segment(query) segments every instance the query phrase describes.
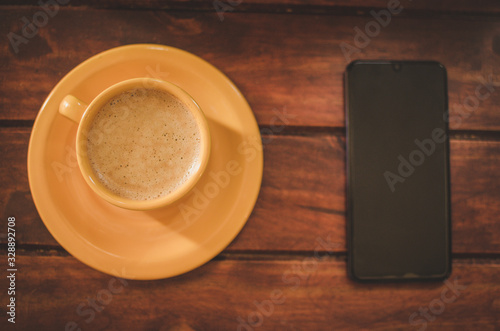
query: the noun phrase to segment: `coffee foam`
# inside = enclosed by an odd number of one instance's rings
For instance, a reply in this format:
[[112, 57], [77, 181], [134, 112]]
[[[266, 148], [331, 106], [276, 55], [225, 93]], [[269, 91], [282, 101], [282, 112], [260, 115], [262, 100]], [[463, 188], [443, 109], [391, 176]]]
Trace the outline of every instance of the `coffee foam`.
[[102, 184], [118, 196], [135, 200], [151, 200], [170, 194], [185, 182], [200, 167], [201, 134], [195, 118], [186, 105], [172, 95], [162, 90], [137, 88], [122, 93], [108, 101], [95, 116], [89, 130], [87, 142], [87, 152], [92, 169]]

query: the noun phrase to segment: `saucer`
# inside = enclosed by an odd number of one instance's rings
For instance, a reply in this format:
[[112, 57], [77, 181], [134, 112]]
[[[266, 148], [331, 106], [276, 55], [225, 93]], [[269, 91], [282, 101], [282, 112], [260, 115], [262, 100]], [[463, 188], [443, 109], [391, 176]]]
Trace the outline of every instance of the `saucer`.
[[[263, 154], [259, 129], [252, 111], [244, 97], [233, 83], [222, 73], [210, 64], [195, 55], [172, 47], [150, 44], [138, 44], [118, 47], [96, 55], [77, 66], [55, 86], [40, 109], [31, 134], [28, 153], [28, 176], [33, 199], [41, 218], [52, 235], [69, 253], [84, 263], [107, 274], [128, 279], [161, 279], [185, 273], [205, 263], [221, 252], [238, 234], [251, 214], [259, 193], [263, 169]], [[58, 113], [59, 104], [65, 95], [71, 94], [88, 103], [104, 89], [118, 82], [135, 77], [152, 77], [172, 82], [185, 90], [198, 102], [208, 121], [212, 144], [210, 159], [205, 172], [192, 191], [173, 205], [152, 211], [132, 211], [113, 206], [99, 197], [89, 188], [81, 174], [76, 161], [75, 140], [77, 125]]]

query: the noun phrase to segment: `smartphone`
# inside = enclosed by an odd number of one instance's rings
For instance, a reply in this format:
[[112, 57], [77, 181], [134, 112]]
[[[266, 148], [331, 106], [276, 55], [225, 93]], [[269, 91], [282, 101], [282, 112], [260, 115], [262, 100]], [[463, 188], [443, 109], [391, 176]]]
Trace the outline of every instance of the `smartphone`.
[[392, 61], [355, 61], [348, 65], [345, 74], [345, 91], [347, 154], [347, 207], [348, 272], [351, 278], [361, 281], [380, 280], [404, 280], [445, 279], [451, 271], [451, 237], [447, 77], [445, 67], [438, 62]]

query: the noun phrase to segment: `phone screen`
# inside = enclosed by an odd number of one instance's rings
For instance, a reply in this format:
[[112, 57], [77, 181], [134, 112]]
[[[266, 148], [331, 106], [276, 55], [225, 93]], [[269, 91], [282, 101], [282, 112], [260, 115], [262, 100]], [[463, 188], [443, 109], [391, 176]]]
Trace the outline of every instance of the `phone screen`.
[[389, 61], [383, 62], [357, 61], [348, 65], [345, 77], [347, 144], [348, 271], [352, 278], [359, 280], [396, 279], [444, 279], [451, 271], [450, 207], [449, 186], [449, 152], [447, 100], [447, 77], [445, 68], [437, 62], [413, 62]]

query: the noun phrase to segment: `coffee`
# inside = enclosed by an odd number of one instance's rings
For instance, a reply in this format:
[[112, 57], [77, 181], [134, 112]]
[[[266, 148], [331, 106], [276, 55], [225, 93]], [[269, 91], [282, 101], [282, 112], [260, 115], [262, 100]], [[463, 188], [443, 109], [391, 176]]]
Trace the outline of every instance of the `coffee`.
[[200, 166], [201, 136], [199, 127], [194, 116], [186, 105], [174, 96], [163, 90], [151, 88], [135, 88], [117, 95], [106, 103], [97, 113], [91, 123], [87, 137], [87, 155], [92, 168], [102, 184], [118, 196], [135, 200], [152, 200], [169, 194], [184, 183]]

